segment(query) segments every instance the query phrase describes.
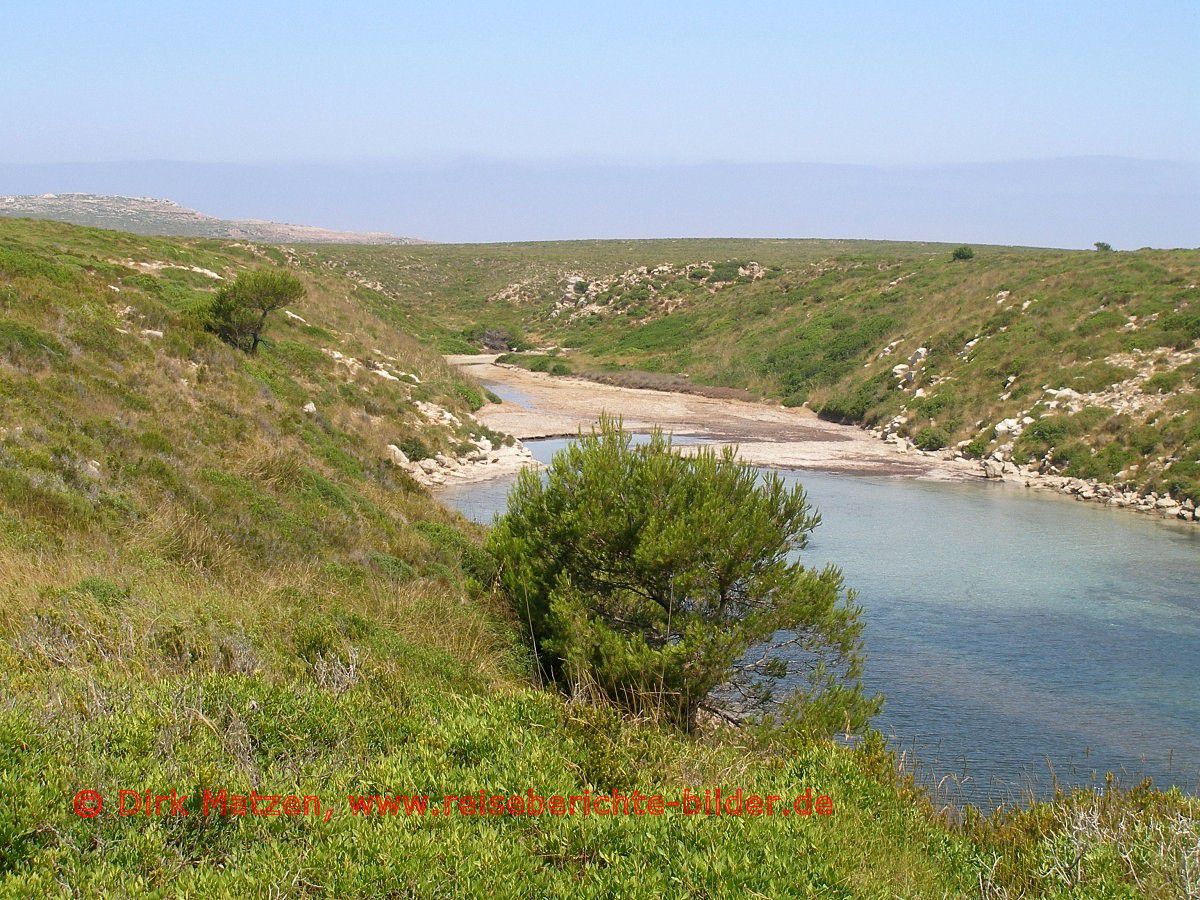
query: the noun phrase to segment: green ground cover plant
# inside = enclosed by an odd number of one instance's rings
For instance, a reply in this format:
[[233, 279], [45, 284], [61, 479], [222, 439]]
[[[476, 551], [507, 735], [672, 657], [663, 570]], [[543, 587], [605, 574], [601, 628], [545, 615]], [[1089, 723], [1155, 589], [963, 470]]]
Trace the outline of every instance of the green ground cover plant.
[[[0, 221], [0, 897], [252, 896], [913, 897], [1187, 897], [1194, 894], [1197, 800], [1148, 788], [1064, 795], [996, 817], [944, 810], [898, 768], [882, 737], [869, 734], [852, 747], [814, 736], [717, 727], [687, 730], [601, 702], [569, 697], [543, 683], [523, 620], [494, 582], [486, 531], [445, 510], [387, 460], [387, 444], [441, 453], [465, 438], [473, 387], [445, 365], [426, 336], [407, 333], [404, 305], [297, 251], [241, 243], [153, 238], [47, 223]], [[363, 816], [350, 813], [345, 797], [389, 793], [682, 791], [717, 786], [789, 797], [810, 788], [831, 798], [833, 814], [825, 817]], [[288, 271], [303, 283], [306, 295], [267, 321], [259, 352], [251, 357], [206, 330], [204, 313], [221, 284], [263, 267]], [[318, 796], [334, 809], [332, 816], [119, 816], [112, 806], [121, 789], [202, 795], [205, 790]], [[83, 789], [102, 793], [106, 809], [93, 819], [76, 815], [72, 799]], [[388, 358], [421, 380], [380, 378], [370, 361]], [[500, 280], [523, 270], [522, 256], [562, 251], [513, 248]], [[461, 423], [422, 416], [417, 402], [440, 405]], [[754, 260], [757, 246], [708, 257]]]

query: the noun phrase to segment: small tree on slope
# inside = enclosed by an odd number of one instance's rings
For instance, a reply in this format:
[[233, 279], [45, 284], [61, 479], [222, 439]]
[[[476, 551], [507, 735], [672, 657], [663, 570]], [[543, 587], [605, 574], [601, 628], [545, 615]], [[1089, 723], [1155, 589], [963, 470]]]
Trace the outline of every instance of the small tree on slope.
[[[660, 712], [686, 729], [694, 726], [697, 712], [718, 697], [745, 712], [764, 712], [807, 734], [861, 729], [880, 702], [864, 695], [860, 682], [862, 658], [860, 613], [835, 566], [809, 570], [794, 558], [820, 520], [799, 485], [789, 490], [777, 474], [763, 475], [736, 460], [731, 449], [680, 456], [660, 431], [639, 447], [614, 421], [608, 421], [555, 456], [545, 480], [534, 470], [523, 471], [489, 540], [500, 567], [501, 584], [532, 637], [540, 661], [553, 678], [569, 686], [587, 685], [629, 709]], [[776, 703], [781, 682], [791, 691], [785, 703]]]
[[255, 354], [262, 339], [261, 334], [270, 313], [302, 298], [305, 292], [303, 285], [294, 275], [285, 271], [262, 269], [240, 273], [233, 282], [223, 284], [214, 297], [210, 310], [212, 328], [222, 340], [248, 353]]

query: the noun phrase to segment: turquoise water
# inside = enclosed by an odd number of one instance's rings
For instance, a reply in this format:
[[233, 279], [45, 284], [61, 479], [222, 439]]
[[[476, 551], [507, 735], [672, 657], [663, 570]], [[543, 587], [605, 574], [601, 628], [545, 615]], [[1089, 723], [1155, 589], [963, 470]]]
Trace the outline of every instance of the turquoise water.
[[[807, 564], [837, 563], [858, 593], [866, 625], [868, 685], [886, 695], [885, 710], [875, 723], [918, 768], [918, 775], [951, 799], [985, 805], [1048, 792], [1054, 786], [1101, 782], [1109, 770], [1128, 786], [1149, 775], [1157, 783], [1200, 793], [1200, 529], [993, 484], [953, 484], [808, 472], [784, 472], [788, 481], [801, 481], [824, 520], [803, 556]], [[444, 502], [485, 523], [502, 509], [511, 479], [455, 488], [442, 494]], [[527, 442], [534, 455], [545, 462], [565, 440]]]

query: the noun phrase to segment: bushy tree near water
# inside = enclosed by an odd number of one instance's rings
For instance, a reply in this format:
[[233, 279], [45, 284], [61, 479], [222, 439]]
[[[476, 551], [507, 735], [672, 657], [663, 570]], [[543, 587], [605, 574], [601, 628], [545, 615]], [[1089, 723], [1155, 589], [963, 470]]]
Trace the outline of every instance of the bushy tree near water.
[[210, 326], [222, 340], [243, 351], [254, 354], [262, 340], [261, 334], [270, 313], [302, 298], [305, 293], [304, 285], [291, 273], [279, 270], [261, 269], [240, 273], [235, 280], [222, 285], [215, 295], [210, 310]]
[[[864, 694], [860, 681], [863, 659], [859, 612], [836, 567], [808, 568], [795, 558], [820, 520], [799, 485], [789, 489], [777, 474], [762, 475], [736, 460], [731, 450], [680, 455], [660, 431], [640, 446], [613, 420], [556, 454], [545, 477], [529, 469], [521, 474], [490, 537], [490, 549], [499, 562], [501, 585], [512, 601], [547, 674], [566, 686], [595, 688], [617, 703], [641, 712], [653, 711], [688, 729], [719, 696], [721, 709], [763, 714], [809, 734], [861, 729], [879, 704]], [[791, 694], [781, 702], [779, 687], [785, 683]]]

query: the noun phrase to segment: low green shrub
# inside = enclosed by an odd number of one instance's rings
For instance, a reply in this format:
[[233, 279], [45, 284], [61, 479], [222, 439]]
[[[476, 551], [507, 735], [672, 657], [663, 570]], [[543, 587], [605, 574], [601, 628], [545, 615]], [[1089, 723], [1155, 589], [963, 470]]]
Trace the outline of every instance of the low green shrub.
[[848, 393], [834, 395], [825, 400], [818, 410], [819, 416], [824, 419], [844, 423], [866, 423], [871, 417], [871, 412], [886, 400], [890, 381], [888, 373], [881, 373], [858, 386]]
[[989, 440], [983, 436], [978, 436], [961, 447], [964, 456], [974, 459], [979, 459], [983, 458], [987, 451]]
[[44, 279], [59, 286], [70, 285], [78, 279], [79, 273], [68, 266], [57, 264], [38, 255], [13, 247], [0, 247], [0, 274], [11, 278], [19, 277]]
[[473, 385], [463, 381], [456, 380], [453, 386], [453, 390], [456, 396], [464, 402], [472, 412], [476, 412], [485, 405], [485, 398], [483, 393]]
[[1106, 309], [1093, 313], [1076, 325], [1074, 330], [1077, 335], [1084, 336], [1091, 336], [1106, 331], [1111, 331], [1125, 324], [1127, 320], [1126, 315], [1119, 311]]
[[1193, 309], [1185, 309], [1163, 315], [1157, 324], [1160, 329], [1172, 337], [1172, 345], [1177, 349], [1186, 349], [1194, 342], [1200, 339], [1200, 312]]
[[1076, 371], [1069, 374], [1066, 379], [1070, 388], [1083, 393], [1089, 393], [1102, 391], [1117, 383], [1123, 382], [1135, 374], [1133, 370], [1126, 367], [1116, 366], [1100, 360], [1087, 365]]
[[416, 571], [412, 565], [390, 554], [379, 552], [371, 552], [368, 557], [368, 561], [373, 568], [387, 576], [398, 581], [408, 581], [415, 577]]
[[58, 340], [44, 332], [9, 319], [0, 319], [0, 355], [32, 361], [64, 356], [65, 350]]
[[416, 525], [417, 531], [422, 534], [432, 547], [440, 551], [448, 564], [461, 568], [464, 573], [473, 578], [482, 586], [490, 586], [495, 580], [497, 568], [496, 560], [489, 551], [452, 526], [441, 523], [425, 521]]
[[1014, 454], [1023, 460], [1041, 458], [1053, 447], [1060, 446], [1071, 432], [1071, 424], [1068, 416], [1063, 415], [1042, 417], [1028, 426], [1014, 444]]
[[1144, 389], [1148, 392], [1162, 394], [1170, 393], [1182, 386], [1184, 378], [1182, 372], [1176, 370], [1156, 373], [1144, 382]]
[[729, 282], [734, 281], [739, 278], [739, 270], [747, 264], [742, 260], [729, 260], [729, 261], [718, 263], [713, 266], [708, 278], [709, 282]]
[[434, 454], [421, 438], [416, 435], [408, 435], [397, 439], [396, 444], [405, 454], [410, 461], [419, 461], [424, 459], [431, 458]]
[[914, 438], [914, 443], [917, 448], [926, 451], [934, 451], [942, 449], [948, 445], [951, 436], [943, 429], [930, 426], [920, 430]]
[[1161, 490], [1166, 492], [1178, 500], [1190, 499], [1195, 505], [1200, 506], [1200, 461], [1192, 460], [1180, 460], [1172, 464], [1164, 473], [1159, 482]]

